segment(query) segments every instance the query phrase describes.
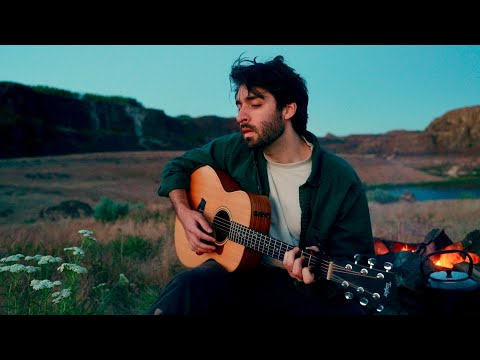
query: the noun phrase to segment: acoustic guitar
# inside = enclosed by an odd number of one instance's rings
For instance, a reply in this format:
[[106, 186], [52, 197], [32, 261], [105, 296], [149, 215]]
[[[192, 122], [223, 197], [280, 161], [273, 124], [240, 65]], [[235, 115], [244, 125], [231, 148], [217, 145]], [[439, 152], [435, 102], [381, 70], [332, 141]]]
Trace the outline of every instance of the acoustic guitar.
[[[205, 165], [195, 170], [190, 177], [190, 187], [187, 191], [188, 200], [191, 208], [201, 212], [213, 229], [213, 236], [216, 240], [216, 248], [214, 252], [199, 254], [191, 250], [182, 225], [177, 217], [175, 221], [175, 247], [178, 258], [184, 266], [193, 268], [212, 258], [230, 272], [248, 269], [258, 265], [263, 255], [267, 255], [282, 261], [285, 252], [294, 249], [291, 245], [269, 236], [271, 206], [267, 196], [254, 194], [243, 191], [235, 180], [223, 171]], [[356, 255], [353, 262], [341, 260], [330, 260], [308, 250], [301, 250], [301, 255], [305, 256], [305, 266], [311, 266], [320, 278], [335, 282], [344, 290], [346, 298], [359, 298], [360, 304], [372, 306], [379, 312], [383, 310], [386, 301], [390, 301], [395, 291], [396, 285], [391, 263], [384, 263], [384, 270], [373, 269], [375, 258], [367, 259], [367, 265], [360, 265], [360, 256]]]

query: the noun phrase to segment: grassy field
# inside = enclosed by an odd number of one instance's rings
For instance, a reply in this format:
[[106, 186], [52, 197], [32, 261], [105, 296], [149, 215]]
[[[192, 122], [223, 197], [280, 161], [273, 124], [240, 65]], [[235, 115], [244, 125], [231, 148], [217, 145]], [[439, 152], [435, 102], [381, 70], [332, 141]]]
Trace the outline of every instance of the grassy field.
[[[148, 309], [165, 283], [183, 267], [176, 257], [173, 240], [174, 214], [168, 199], [156, 196], [163, 165], [179, 152], [136, 152], [132, 153], [109, 153], [0, 160], [0, 259], [16, 253], [27, 256], [52, 255], [66, 259], [64, 247], [80, 246], [82, 238], [77, 231], [84, 229], [93, 231], [96, 242], [86, 251], [80, 262], [89, 272], [79, 275], [74, 308], [65, 313], [84, 314], [142, 314]], [[434, 228], [443, 228], [452, 240], [461, 241], [467, 233], [477, 228], [480, 209], [480, 199], [460, 199], [447, 201], [410, 202], [402, 201], [384, 204], [373, 201], [369, 203], [374, 235], [382, 238], [409, 243], [422, 242], [426, 234]], [[417, 163], [411, 157], [404, 163], [400, 159], [388, 160], [371, 156], [346, 156], [367, 185], [386, 183], [412, 183], [446, 180], [441, 176], [428, 171], [433, 165], [438, 168], [439, 158], [431, 159], [420, 158]], [[94, 212], [104, 197], [116, 202], [129, 204], [130, 210], [126, 216], [112, 221], [101, 221], [92, 216], [77, 215], [61, 207], [55, 211], [48, 211], [65, 201], [76, 201], [88, 205]], [[0, 313], [26, 313], [25, 304], [12, 305], [8, 297], [7, 281], [3, 278], [0, 284]], [[21, 279], [17, 277], [17, 295], [25, 299], [33, 295], [28, 283], [34, 277], [29, 275]], [[50, 270], [42, 269], [42, 275], [51, 279], [61, 279], [54, 265]], [[36, 308], [35, 313], [59, 313], [60, 309], [50, 306], [46, 308]]]

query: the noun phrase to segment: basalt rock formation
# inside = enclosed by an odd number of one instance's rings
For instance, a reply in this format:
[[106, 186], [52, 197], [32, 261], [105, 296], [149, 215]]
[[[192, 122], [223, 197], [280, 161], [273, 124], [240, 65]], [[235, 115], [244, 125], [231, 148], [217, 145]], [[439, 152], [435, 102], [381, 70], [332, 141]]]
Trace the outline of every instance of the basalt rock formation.
[[0, 82], [0, 158], [55, 155], [74, 153], [86, 153], [110, 151], [171, 150], [184, 150], [203, 144], [217, 136], [239, 130], [234, 118], [223, 118], [215, 116], [206, 116], [198, 118], [191, 118], [187, 116], [175, 117], [167, 116], [163, 110], [148, 109], [134, 99], [115, 97], [87, 96], [60, 90], [51, 91], [9, 82]]

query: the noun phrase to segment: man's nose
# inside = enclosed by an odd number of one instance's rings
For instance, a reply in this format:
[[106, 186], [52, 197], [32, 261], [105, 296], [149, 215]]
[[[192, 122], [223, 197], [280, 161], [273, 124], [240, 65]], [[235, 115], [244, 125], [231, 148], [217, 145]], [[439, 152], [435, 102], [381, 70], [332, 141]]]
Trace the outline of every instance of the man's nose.
[[247, 122], [249, 118], [248, 114], [244, 110], [240, 109], [236, 117], [236, 121], [241, 125], [242, 123]]

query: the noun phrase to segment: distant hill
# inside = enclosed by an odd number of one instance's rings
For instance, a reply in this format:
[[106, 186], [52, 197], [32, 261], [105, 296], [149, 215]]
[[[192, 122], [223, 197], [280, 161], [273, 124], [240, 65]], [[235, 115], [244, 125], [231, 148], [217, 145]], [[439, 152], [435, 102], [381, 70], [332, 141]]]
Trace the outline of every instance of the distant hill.
[[[212, 115], [193, 118], [188, 116], [173, 117], [166, 115], [164, 111], [146, 108], [135, 99], [116, 96], [105, 96], [93, 94], [81, 94], [44, 86], [31, 86], [10, 82], [0, 82], [0, 158], [25, 157], [115, 151], [168, 150], [186, 150], [203, 144], [220, 135], [238, 131], [238, 126], [234, 118], [224, 118]], [[340, 137], [330, 134], [319, 139], [324, 146], [338, 153], [363, 154], [398, 155], [447, 154], [480, 154], [480, 105], [453, 110], [432, 121], [424, 131], [413, 131], [397, 130], [375, 135], [352, 135]]]
[[341, 137], [337, 137], [331, 134], [321, 139], [321, 143], [332, 150], [339, 153], [362, 154], [378, 154], [390, 156], [399, 155], [439, 155], [454, 154], [473, 155], [480, 154], [480, 106], [472, 106], [452, 110], [433, 120], [424, 131], [415, 131], [395, 130], [383, 134], [371, 135], [352, 135]]

